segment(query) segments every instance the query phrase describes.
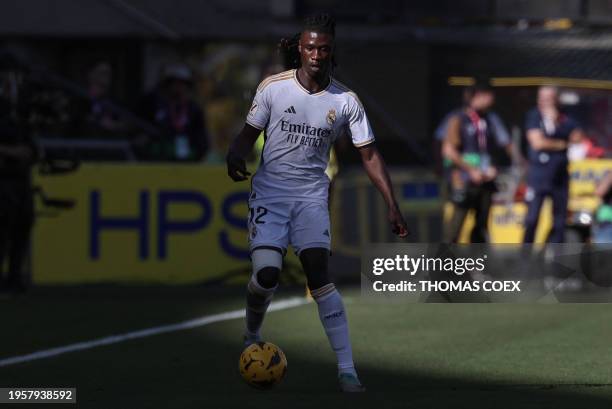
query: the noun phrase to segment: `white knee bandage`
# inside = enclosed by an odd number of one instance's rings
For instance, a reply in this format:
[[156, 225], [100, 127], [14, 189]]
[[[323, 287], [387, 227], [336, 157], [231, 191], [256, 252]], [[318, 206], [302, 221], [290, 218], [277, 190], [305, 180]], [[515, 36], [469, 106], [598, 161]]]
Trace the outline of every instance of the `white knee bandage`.
[[269, 249], [257, 249], [252, 252], [251, 256], [252, 264], [252, 270], [254, 275], [260, 270], [265, 267], [274, 267], [280, 270], [282, 269], [282, 254], [277, 251]]
[[253, 272], [247, 289], [252, 293], [263, 297], [268, 301], [271, 299], [278, 285], [271, 288], [265, 288], [260, 285], [257, 278], [257, 273], [264, 268], [271, 267], [281, 270], [282, 266], [282, 254], [274, 250], [266, 249], [256, 249], [251, 255]]

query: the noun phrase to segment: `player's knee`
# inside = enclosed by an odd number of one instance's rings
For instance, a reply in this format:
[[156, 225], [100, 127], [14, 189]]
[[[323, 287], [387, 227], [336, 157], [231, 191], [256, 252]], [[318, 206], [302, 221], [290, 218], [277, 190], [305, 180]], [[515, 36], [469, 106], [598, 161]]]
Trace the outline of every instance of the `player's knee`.
[[300, 252], [300, 258], [306, 275], [308, 288], [312, 291], [322, 287], [330, 283], [328, 271], [328, 258], [329, 250], [322, 248], [312, 248], [310, 249], [306, 249]]
[[275, 267], [265, 267], [256, 272], [256, 279], [258, 284], [262, 287], [266, 289], [271, 289], [277, 286], [279, 280], [280, 270]]
[[312, 272], [307, 275], [307, 282], [308, 288], [312, 291], [320, 288], [330, 283], [329, 275], [326, 270], [325, 272]]
[[253, 279], [262, 289], [271, 289], [277, 286], [279, 280], [280, 272], [282, 265], [282, 254], [275, 250], [267, 249], [255, 249], [251, 256], [253, 268]]

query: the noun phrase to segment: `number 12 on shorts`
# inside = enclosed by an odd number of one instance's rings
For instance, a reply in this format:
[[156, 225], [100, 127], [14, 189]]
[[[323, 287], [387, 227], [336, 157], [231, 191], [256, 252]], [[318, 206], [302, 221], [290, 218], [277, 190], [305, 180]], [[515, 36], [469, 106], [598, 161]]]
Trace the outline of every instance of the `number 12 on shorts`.
[[261, 224], [266, 222], [265, 221], [261, 219], [268, 213], [268, 210], [263, 207], [259, 206], [256, 208], [250, 208], [249, 211], [250, 214], [249, 219], [249, 223]]

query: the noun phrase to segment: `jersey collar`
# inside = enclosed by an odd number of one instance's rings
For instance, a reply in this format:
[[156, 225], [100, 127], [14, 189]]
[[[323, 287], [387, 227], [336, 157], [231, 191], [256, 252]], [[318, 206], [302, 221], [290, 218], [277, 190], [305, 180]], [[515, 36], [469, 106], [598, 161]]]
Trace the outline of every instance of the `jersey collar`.
[[297, 77], [297, 69], [295, 69], [293, 74], [293, 78], [298, 87], [309, 96], [317, 96], [321, 95], [327, 91], [330, 87], [333, 81], [333, 78], [330, 74], [329, 78], [329, 82], [327, 86], [327, 87], [316, 93], [310, 93], [307, 89], [302, 86]]

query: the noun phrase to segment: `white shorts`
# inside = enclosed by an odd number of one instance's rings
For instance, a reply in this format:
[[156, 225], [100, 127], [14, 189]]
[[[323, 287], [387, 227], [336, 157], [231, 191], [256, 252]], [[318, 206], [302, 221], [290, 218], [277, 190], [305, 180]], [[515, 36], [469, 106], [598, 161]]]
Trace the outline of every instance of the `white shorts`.
[[279, 203], [251, 204], [249, 209], [248, 226], [250, 250], [252, 251], [257, 248], [274, 248], [280, 250], [285, 255], [288, 245], [292, 246], [296, 254], [307, 248], [331, 248], [331, 237], [329, 212], [326, 205], [313, 202], [282, 202]]

